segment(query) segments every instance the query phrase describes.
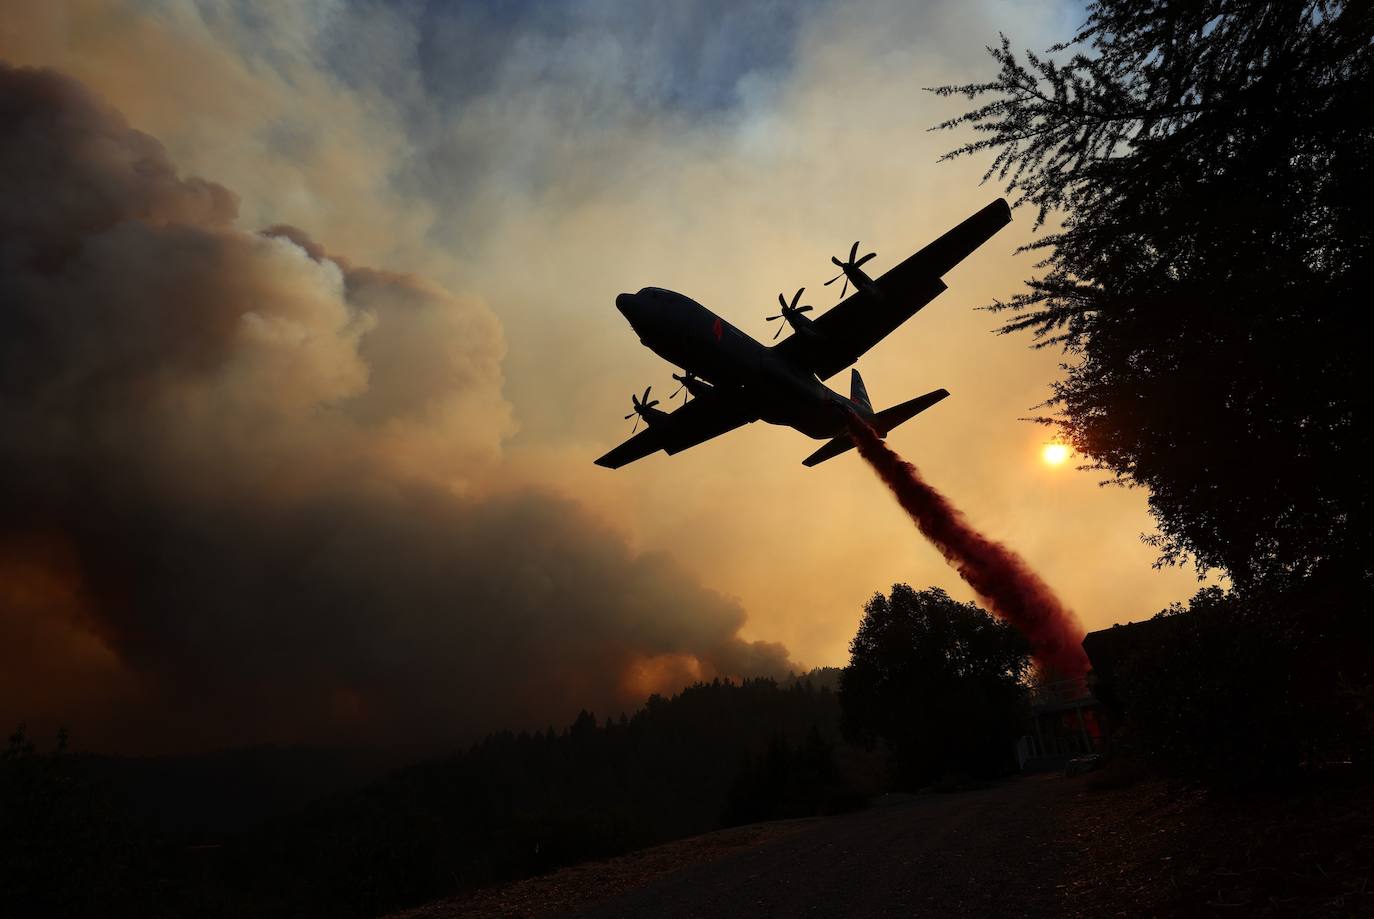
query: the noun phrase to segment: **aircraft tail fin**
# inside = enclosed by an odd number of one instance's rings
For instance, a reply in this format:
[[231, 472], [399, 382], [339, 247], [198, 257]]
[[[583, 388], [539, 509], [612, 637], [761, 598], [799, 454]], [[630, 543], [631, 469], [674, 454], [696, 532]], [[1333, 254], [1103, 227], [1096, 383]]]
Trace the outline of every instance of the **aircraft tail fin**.
[[899, 425], [949, 396], [949, 392], [944, 389], [939, 389], [876, 413], [873, 417], [872, 424], [879, 434], [884, 436]]
[[850, 399], [868, 412], [872, 412], [872, 406], [865, 385], [859, 372], [857, 369], [852, 369], [851, 374]]

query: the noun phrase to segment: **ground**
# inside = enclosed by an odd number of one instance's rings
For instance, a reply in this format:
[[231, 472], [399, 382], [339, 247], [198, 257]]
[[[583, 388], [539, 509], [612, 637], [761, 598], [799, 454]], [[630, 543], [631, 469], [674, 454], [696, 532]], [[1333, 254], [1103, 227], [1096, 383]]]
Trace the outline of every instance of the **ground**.
[[1093, 774], [1074, 778], [1043, 776], [1018, 779], [971, 791], [889, 798], [860, 813], [731, 829], [482, 891], [400, 914], [395, 919], [466, 919], [479, 916], [688, 917], [896, 916], [1083, 917], [1170, 915], [1372, 916], [1374, 906], [1374, 794], [1368, 786], [1326, 785], [1294, 795], [1222, 799], [1182, 785]]

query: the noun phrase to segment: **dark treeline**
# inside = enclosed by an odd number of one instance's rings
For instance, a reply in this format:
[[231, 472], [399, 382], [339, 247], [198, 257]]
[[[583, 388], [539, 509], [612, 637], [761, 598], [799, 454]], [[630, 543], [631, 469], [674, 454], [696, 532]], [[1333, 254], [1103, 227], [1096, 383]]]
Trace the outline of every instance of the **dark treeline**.
[[357, 791], [330, 796], [247, 829], [191, 831], [160, 820], [158, 801], [136, 800], [128, 783], [112, 780], [135, 767], [65, 751], [40, 752], [20, 733], [11, 739], [0, 769], [0, 911], [7, 915], [270, 916], [370, 916], [503, 879], [528, 876], [571, 863], [744, 822], [836, 812], [860, 804], [885, 781], [878, 754], [843, 743], [834, 670], [780, 685], [770, 680], [697, 684], [670, 698], [654, 696], [636, 714], [602, 721], [585, 711], [563, 732], [495, 733], [462, 754], [399, 770]]
[[[919, 591], [900, 584], [868, 601], [847, 669], [823, 668], [780, 684], [770, 679], [699, 683], [668, 699], [654, 694], [637, 713], [601, 720], [585, 710], [563, 731], [493, 733], [461, 754], [399, 769], [352, 791], [328, 792], [376, 765], [320, 751], [234, 751], [190, 757], [131, 760], [55, 751], [40, 753], [20, 731], [0, 759], [0, 881], [6, 916], [372, 916], [486, 885], [720, 828], [755, 821], [831, 814], [863, 806], [874, 794], [992, 778], [1015, 769], [1011, 746], [1025, 728], [1028, 646], [1013, 629], [971, 604], [955, 602], [937, 587]], [[313, 775], [319, 799], [303, 803]], [[277, 815], [253, 820], [276, 803]]]

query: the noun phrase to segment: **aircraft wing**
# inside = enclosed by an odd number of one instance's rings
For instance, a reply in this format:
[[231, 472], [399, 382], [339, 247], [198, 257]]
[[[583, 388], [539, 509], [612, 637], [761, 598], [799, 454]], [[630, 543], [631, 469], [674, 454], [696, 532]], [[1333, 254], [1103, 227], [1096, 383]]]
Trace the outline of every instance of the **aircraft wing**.
[[675, 454], [743, 425], [757, 420], [758, 416], [744, 407], [738, 400], [718, 391], [693, 399], [677, 410], [656, 420], [648, 427], [596, 460], [597, 465], [614, 469], [631, 463], [661, 449], [670, 454]]
[[881, 293], [877, 298], [867, 290], [858, 290], [838, 305], [813, 321], [814, 336], [793, 335], [774, 347], [774, 352], [794, 365], [808, 369], [824, 380], [847, 367], [947, 288], [941, 277], [1010, 222], [1010, 209], [1005, 199], [998, 199], [876, 279], [874, 283]]

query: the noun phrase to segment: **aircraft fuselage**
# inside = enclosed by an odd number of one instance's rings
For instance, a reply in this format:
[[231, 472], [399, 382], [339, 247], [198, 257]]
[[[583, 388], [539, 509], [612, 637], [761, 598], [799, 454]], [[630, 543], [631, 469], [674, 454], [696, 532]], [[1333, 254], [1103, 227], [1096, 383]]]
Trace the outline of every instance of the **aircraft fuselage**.
[[[945, 290], [944, 275], [1011, 221], [1011, 210], [1005, 199], [997, 199], [874, 279], [861, 269], [875, 254], [858, 255], [859, 243], [853, 243], [846, 259], [832, 258], [844, 278], [838, 305], [813, 318], [803, 315], [814, 307], [799, 304], [802, 288], [788, 301], [784, 294], [778, 297], [780, 314], [767, 318], [789, 324], [793, 334], [770, 347], [760, 343], [692, 299], [672, 291], [651, 287], [617, 296], [616, 304], [646, 347], [687, 372], [672, 375], [693, 398], [673, 412], [658, 408], [660, 400], [650, 399], [651, 387], [633, 396], [630, 418], [638, 416], [630, 437], [595, 460], [596, 465], [615, 470], [660, 451], [671, 456], [757, 420], [791, 427], [825, 443], [801, 461], [809, 468], [856, 448], [850, 428], [856, 414], [879, 438], [950, 396], [949, 390], [940, 388], [875, 411], [855, 362]], [[821, 382], [851, 367], [848, 399]], [[641, 420], [649, 427], [636, 431]]]
[[871, 417], [872, 411], [823, 385], [813, 374], [790, 364], [765, 346], [692, 299], [670, 290], [648, 287], [635, 294], [620, 294], [615, 301], [644, 345], [668, 361], [725, 391], [732, 391], [768, 423], [789, 426], [815, 439], [833, 438], [845, 432], [848, 411]]

